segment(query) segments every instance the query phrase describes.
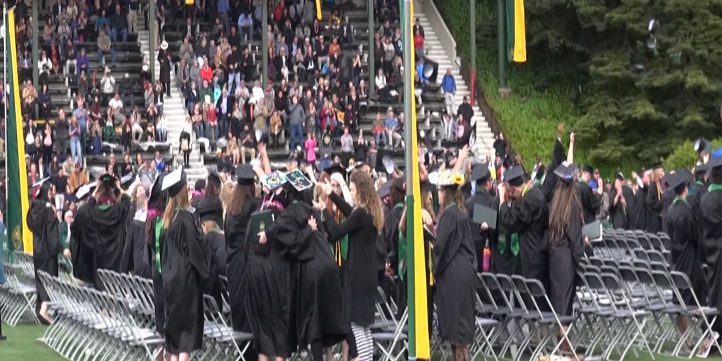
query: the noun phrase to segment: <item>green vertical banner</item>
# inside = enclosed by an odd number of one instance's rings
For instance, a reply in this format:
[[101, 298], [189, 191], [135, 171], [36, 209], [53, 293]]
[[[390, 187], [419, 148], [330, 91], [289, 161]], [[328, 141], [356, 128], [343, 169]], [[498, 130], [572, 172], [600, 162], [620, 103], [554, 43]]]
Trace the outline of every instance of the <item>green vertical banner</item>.
[[513, 62], [513, 52], [515, 44], [515, 0], [505, 0], [505, 6], [506, 4], [505, 12], [506, 34], [507, 38], [506, 45], [506, 57], [508, 62]]
[[25, 220], [29, 207], [29, 196], [27, 180], [23, 130], [23, 122], [21, 112], [17, 49], [15, 31], [15, 8], [7, 11], [5, 22], [4, 44], [6, 68], [7, 98], [6, 140], [7, 144], [6, 164], [7, 184], [7, 193], [8, 197], [6, 214], [7, 224], [7, 243], [10, 255], [15, 250], [22, 250], [32, 255], [32, 235], [28, 228]]

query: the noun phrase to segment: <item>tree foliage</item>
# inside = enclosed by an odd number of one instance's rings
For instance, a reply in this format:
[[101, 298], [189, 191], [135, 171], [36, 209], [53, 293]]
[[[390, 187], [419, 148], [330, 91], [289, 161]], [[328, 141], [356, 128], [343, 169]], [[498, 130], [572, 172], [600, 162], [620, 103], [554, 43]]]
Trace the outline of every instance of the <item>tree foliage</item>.
[[[722, 135], [720, 124], [720, 104], [722, 97], [722, 0], [526, 0], [526, 24], [529, 64], [523, 65], [537, 74], [537, 89], [560, 86], [577, 89], [574, 99], [579, 114], [571, 128], [578, 134], [578, 146], [591, 163], [607, 168], [618, 167], [622, 164], [640, 166], [666, 158], [684, 142], [702, 136], [712, 139]], [[479, 52], [496, 48], [496, 0], [482, 0], [477, 36]], [[452, 3], [463, 8], [467, 0], [443, 0], [445, 8]], [[463, 20], [446, 18], [447, 23]]]

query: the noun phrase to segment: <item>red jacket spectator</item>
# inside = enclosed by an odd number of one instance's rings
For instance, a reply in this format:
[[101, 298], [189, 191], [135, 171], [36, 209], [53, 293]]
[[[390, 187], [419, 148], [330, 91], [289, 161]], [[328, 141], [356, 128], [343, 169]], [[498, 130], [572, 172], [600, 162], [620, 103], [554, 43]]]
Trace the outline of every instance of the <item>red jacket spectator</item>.
[[205, 80], [211, 83], [213, 76], [213, 71], [209, 65], [208, 64], [204, 64], [203, 68], [201, 70], [200, 77], [201, 75], [201, 80]]

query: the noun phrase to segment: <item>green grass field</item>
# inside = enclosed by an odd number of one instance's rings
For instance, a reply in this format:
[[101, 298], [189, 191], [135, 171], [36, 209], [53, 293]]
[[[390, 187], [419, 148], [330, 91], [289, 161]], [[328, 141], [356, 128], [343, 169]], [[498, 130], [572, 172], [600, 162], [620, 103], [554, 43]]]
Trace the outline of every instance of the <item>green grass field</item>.
[[[8, 340], [0, 342], [0, 361], [62, 361], [64, 359], [36, 340], [42, 336], [45, 330], [45, 326], [33, 325], [25, 325], [14, 327], [10, 327], [5, 324], [3, 328], [4, 333], [8, 336]], [[638, 360], [632, 355], [626, 356], [626, 360], [649, 361], [653, 360], [646, 354], [641, 354]], [[682, 360], [669, 357], [657, 356], [655, 361], [663, 361]], [[718, 357], [714, 358], [709, 358], [720, 360], [721, 358]], [[696, 361], [702, 359], [692, 359]]]

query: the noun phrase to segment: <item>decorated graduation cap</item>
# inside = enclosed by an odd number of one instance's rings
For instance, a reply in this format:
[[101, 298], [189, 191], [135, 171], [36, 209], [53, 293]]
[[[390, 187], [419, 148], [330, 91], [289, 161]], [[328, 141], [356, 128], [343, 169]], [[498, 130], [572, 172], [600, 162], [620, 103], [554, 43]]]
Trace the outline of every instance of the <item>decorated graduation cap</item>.
[[107, 188], [112, 191], [117, 191], [116, 183], [116, 179], [117, 179], [113, 174], [109, 173], [104, 173], [98, 178], [103, 185]]
[[81, 201], [88, 197], [92, 193], [96, 186], [96, 184], [94, 183], [90, 183], [82, 186], [77, 189], [75, 193], [77, 200]]
[[523, 167], [520, 165], [515, 165], [505, 171], [503, 175], [503, 181], [508, 183], [511, 187], [517, 187], [521, 186], [524, 182], [524, 178], [525, 174]]
[[199, 203], [198, 208], [199, 217], [201, 222], [207, 221], [208, 220], [217, 221], [222, 214], [222, 205], [218, 197], [203, 197]]
[[489, 167], [488, 163], [482, 163], [475, 165], [472, 169], [472, 173], [470, 179], [473, 182], [479, 182], [484, 183], [490, 176]]
[[121, 177], [120, 181], [121, 185], [122, 188], [127, 190], [134, 182], [135, 178], [134, 174], [131, 172]]
[[449, 171], [440, 172], [438, 178], [437, 185], [441, 187], [446, 187], [457, 188], [465, 184], [465, 178], [461, 173]]
[[187, 183], [185, 175], [181, 167], [168, 174], [163, 178], [161, 190], [164, 191], [168, 191], [168, 196], [172, 197], [176, 196]]
[[251, 185], [255, 184], [256, 179], [257, 175], [252, 166], [243, 164], [245, 165], [240, 165], [236, 167], [234, 175], [236, 180], [238, 184], [247, 185]]
[[298, 169], [294, 170], [286, 174], [286, 178], [291, 186], [296, 190], [300, 192], [305, 190], [313, 186], [313, 183]]
[[275, 171], [271, 173], [266, 175], [261, 178], [261, 183], [266, 187], [271, 190], [275, 190], [281, 187], [288, 181], [284, 173], [279, 171]]
[[568, 184], [574, 181], [574, 177], [578, 170], [574, 164], [570, 164], [566, 162], [564, 162], [554, 170], [554, 174], [559, 177], [561, 181]]

